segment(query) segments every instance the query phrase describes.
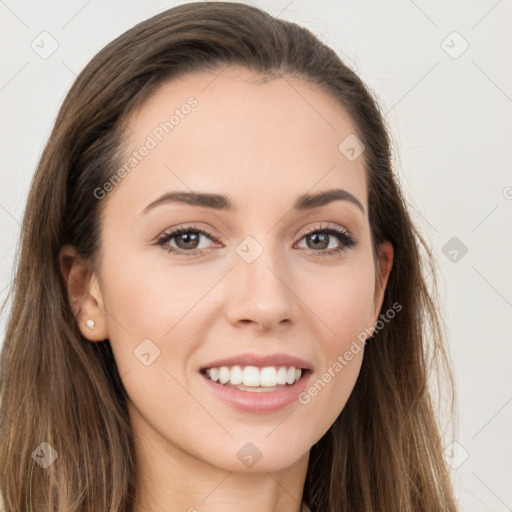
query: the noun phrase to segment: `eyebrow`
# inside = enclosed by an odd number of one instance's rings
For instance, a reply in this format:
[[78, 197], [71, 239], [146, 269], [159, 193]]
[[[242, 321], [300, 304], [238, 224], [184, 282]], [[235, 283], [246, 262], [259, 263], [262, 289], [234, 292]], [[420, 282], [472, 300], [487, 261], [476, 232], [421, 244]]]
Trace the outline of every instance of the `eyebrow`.
[[[226, 211], [235, 211], [239, 209], [238, 204], [228, 196], [219, 194], [209, 193], [178, 191], [172, 191], [164, 194], [144, 208], [141, 214], [147, 213], [150, 210], [162, 204], [177, 203], [183, 203], [188, 205]], [[364, 215], [365, 210], [361, 202], [351, 193], [343, 189], [334, 189], [312, 194], [308, 193], [299, 196], [294, 203], [293, 209], [300, 211], [307, 210], [323, 206], [338, 200], [347, 201], [357, 206]]]

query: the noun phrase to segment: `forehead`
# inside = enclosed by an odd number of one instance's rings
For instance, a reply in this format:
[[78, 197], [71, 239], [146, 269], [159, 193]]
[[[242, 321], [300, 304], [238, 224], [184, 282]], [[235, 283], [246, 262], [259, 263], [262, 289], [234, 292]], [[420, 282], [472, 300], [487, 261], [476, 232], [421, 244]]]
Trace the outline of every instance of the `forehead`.
[[[240, 204], [249, 206], [253, 201], [287, 203], [286, 196], [295, 199], [298, 195], [337, 187], [346, 189], [359, 199], [366, 209], [366, 185], [363, 156], [351, 161], [339, 148], [341, 143], [357, 131], [344, 108], [318, 86], [287, 76], [266, 80], [258, 73], [248, 70], [228, 67], [219, 71], [191, 74], [165, 83], [130, 116], [127, 125], [129, 140], [125, 164], [134, 152], [143, 152], [115, 192], [136, 207], [143, 207], [156, 194], [175, 189], [229, 194]], [[140, 151], [144, 146], [151, 149]]]

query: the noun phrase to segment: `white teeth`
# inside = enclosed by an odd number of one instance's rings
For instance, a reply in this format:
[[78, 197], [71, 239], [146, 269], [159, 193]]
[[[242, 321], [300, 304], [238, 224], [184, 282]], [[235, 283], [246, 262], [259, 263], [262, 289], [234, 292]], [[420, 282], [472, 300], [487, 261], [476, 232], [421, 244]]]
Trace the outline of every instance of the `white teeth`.
[[210, 379], [214, 381], [220, 380], [219, 379], [219, 368], [211, 368], [210, 371]]
[[282, 385], [286, 384], [287, 378], [287, 371], [286, 367], [280, 367], [277, 373], [277, 384]]
[[264, 367], [260, 373], [260, 385], [266, 387], [274, 387], [277, 383], [277, 372], [275, 367]]
[[243, 380], [243, 374], [242, 370], [240, 366], [235, 366], [231, 368], [230, 375], [230, 380], [231, 384], [236, 385], [242, 384]]
[[228, 368], [226, 367], [220, 367], [219, 370], [219, 375], [220, 383], [223, 384], [227, 383], [230, 379], [230, 372]]
[[[260, 373], [257, 367], [251, 366], [246, 366], [243, 371], [243, 386], [253, 386], [257, 387], [260, 386]], [[226, 368], [226, 370], [230, 370]]]
[[227, 367], [211, 368], [206, 370], [206, 374], [212, 381], [233, 386], [237, 386], [241, 389], [246, 387], [257, 388], [270, 388], [276, 389], [287, 384], [291, 385], [298, 381], [302, 374], [301, 369], [297, 369], [293, 366], [289, 367], [282, 366], [278, 367], [271, 366], [260, 368], [253, 366], [236, 366], [232, 367]]

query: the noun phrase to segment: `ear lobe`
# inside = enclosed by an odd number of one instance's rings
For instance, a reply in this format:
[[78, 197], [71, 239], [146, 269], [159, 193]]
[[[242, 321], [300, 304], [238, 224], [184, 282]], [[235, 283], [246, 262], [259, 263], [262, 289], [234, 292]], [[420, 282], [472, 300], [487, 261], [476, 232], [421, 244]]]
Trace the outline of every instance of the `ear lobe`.
[[[105, 313], [100, 286], [96, 276], [87, 264], [78, 254], [75, 247], [68, 245], [64, 245], [59, 252], [59, 261], [62, 279], [67, 290], [69, 303], [78, 324], [80, 330], [84, 336], [91, 341], [101, 341], [108, 338]], [[87, 320], [93, 320], [93, 324]]]
[[377, 322], [379, 313], [382, 306], [384, 295], [393, 263], [394, 257], [394, 249], [392, 245], [389, 241], [380, 243], [379, 250], [378, 275], [376, 281], [376, 291], [374, 299], [373, 316], [373, 326]]

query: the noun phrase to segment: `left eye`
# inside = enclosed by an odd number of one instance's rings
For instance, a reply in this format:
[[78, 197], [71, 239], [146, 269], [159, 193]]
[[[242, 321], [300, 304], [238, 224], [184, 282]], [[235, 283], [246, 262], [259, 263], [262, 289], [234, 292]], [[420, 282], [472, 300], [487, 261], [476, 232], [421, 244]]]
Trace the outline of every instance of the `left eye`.
[[[306, 241], [306, 248], [311, 248], [311, 245], [317, 245], [316, 249], [336, 249], [337, 247], [335, 240], [338, 239], [338, 245], [340, 242], [344, 243], [348, 242], [342, 237], [346, 234], [330, 229], [324, 229], [311, 232], [304, 235], [301, 239]], [[331, 246], [331, 242], [335, 242], [335, 246]]]

